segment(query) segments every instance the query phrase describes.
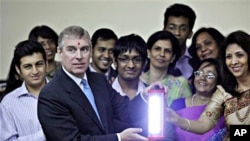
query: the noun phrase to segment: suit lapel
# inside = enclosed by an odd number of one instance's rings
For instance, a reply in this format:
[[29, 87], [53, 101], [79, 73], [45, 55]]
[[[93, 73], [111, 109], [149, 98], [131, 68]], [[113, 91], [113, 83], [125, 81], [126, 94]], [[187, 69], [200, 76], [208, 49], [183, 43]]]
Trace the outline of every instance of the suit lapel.
[[105, 107], [107, 106], [105, 106], [107, 102], [102, 98], [106, 95], [103, 94], [108, 91], [103, 90], [103, 87], [100, 87], [106, 85], [104, 84], [99, 84], [96, 80], [100, 79], [100, 77], [96, 77], [95, 75], [90, 73], [90, 74], [87, 73], [89, 84], [94, 95], [95, 101], [97, 108], [98, 111], [103, 125], [104, 127], [108, 127], [107, 113]]
[[99, 120], [95, 112], [92, 107], [87, 98], [78, 85], [76, 85], [74, 81], [67, 76], [66, 73], [61, 70], [61, 71], [64, 75], [65, 78], [63, 78], [64, 86], [63, 88], [67, 91], [66, 92], [70, 94], [71, 99], [81, 106], [82, 108], [86, 113], [92, 119], [94, 123], [98, 125], [103, 132], [103, 128], [99, 121]]
[[111, 78], [116, 78], [117, 77], [117, 73], [116, 70], [114, 70], [111, 66], [110, 68], [110, 72], [108, 78], [109, 76], [109, 80], [111, 80]]

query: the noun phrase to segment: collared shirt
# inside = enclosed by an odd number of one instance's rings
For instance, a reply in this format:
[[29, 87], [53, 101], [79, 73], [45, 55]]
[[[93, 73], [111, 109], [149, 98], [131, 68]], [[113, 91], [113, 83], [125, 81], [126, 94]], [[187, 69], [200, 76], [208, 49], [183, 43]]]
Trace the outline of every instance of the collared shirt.
[[1, 141], [10, 140], [29, 141], [42, 141], [46, 140], [39, 121], [38, 119], [37, 112], [37, 108], [38, 98], [34, 95], [28, 92], [24, 81], [21, 86], [13, 91], [6, 95], [0, 104], [0, 139]]
[[[120, 93], [121, 96], [126, 96], [127, 95], [122, 89], [120, 84], [118, 80], [118, 77], [116, 77], [116, 78], [112, 84], [113, 89], [114, 89], [119, 93]], [[137, 95], [141, 93], [142, 93], [142, 92], [146, 87], [144, 83], [140, 80], [139, 80], [138, 84], [139, 82], [136, 94]]]
[[62, 67], [64, 72], [78, 85], [80, 89], [84, 92], [83, 84], [82, 83], [82, 79], [85, 79], [88, 83], [88, 80], [86, 74], [87, 73], [85, 73], [83, 78], [79, 78], [71, 74], [63, 67]]
[[[92, 72], [98, 72], [93, 68], [92, 64], [89, 64], [89, 70]], [[110, 67], [105, 74], [107, 81], [109, 79], [110, 69]]]
[[188, 52], [188, 48], [187, 48], [184, 55], [180, 57], [176, 63], [176, 68], [178, 68], [181, 72], [183, 77], [184, 77], [188, 80], [191, 76], [193, 72], [193, 68], [192, 67], [189, 63], [189, 59], [191, 58], [190, 54]]

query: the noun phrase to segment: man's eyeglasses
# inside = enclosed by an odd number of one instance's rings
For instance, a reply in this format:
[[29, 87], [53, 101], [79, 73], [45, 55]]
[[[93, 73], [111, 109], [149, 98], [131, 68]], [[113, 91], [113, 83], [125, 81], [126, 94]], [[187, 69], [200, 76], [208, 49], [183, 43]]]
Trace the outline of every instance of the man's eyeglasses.
[[130, 57], [118, 57], [118, 61], [120, 61], [120, 62], [125, 64], [129, 63], [130, 60], [132, 60], [133, 64], [139, 64], [143, 62], [143, 59], [140, 57], [128, 58]]
[[205, 76], [207, 79], [213, 79], [217, 76], [213, 73], [211, 72], [209, 72], [206, 74], [204, 74], [204, 72], [200, 70], [197, 71], [196, 72], [195, 70], [194, 75], [201, 77]]
[[167, 30], [172, 31], [178, 30], [180, 32], [185, 32], [189, 30], [189, 27], [185, 25], [177, 26], [178, 25], [169, 24], [171, 25], [167, 25], [166, 29], [167, 27]]

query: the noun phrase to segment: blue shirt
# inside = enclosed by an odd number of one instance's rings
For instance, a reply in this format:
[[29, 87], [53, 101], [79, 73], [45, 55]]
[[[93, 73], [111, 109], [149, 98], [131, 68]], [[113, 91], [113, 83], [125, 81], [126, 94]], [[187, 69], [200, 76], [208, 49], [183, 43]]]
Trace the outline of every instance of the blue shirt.
[[44, 141], [46, 140], [39, 121], [38, 119], [37, 112], [37, 108], [38, 98], [32, 94], [27, 92], [29, 91], [26, 88], [25, 83], [24, 81], [20, 88], [18, 88], [6, 95], [0, 104], [0, 141], [14, 140], [25, 141]]

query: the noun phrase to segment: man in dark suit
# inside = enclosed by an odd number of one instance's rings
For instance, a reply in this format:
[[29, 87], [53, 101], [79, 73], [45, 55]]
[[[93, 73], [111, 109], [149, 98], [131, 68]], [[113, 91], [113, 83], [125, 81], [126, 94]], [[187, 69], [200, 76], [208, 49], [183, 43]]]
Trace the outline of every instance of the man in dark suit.
[[141, 141], [145, 141], [148, 139], [140, 135], [142, 128], [127, 128], [130, 127], [136, 127], [134, 123], [139, 123], [140, 116], [137, 119], [137, 115], [141, 116], [145, 113], [138, 114], [139, 109], [136, 108], [142, 106], [146, 107], [146, 103], [142, 99], [142, 95], [138, 95], [132, 102], [126, 97], [122, 97], [113, 89], [104, 76], [98, 73], [90, 72], [86, 72], [87, 68], [88, 68], [91, 55], [91, 42], [88, 32], [79, 26], [71, 26], [64, 29], [59, 36], [59, 45], [58, 50], [59, 58], [61, 59], [62, 67], [55, 76], [42, 90], [39, 96], [38, 103], [38, 116], [46, 137], [48, 141], [67, 141], [71, 140], [88, 141], [92, 140], [99, 141], [132, 141], [136, 140]]
[[117, 75], [116, 69], [115, 71], [111, 66], [113, 62], [113, 49], [115, 45], [118, 38], [116, 34], [110, 29], [106, 28], [101, 28], [97, 30], [96, 30], [93, 35], [91, 39], [92, 45], [92, 61], [89, 66], [89, 71], [96, 72], [104, 74], [111, 84], [116, 77]]

